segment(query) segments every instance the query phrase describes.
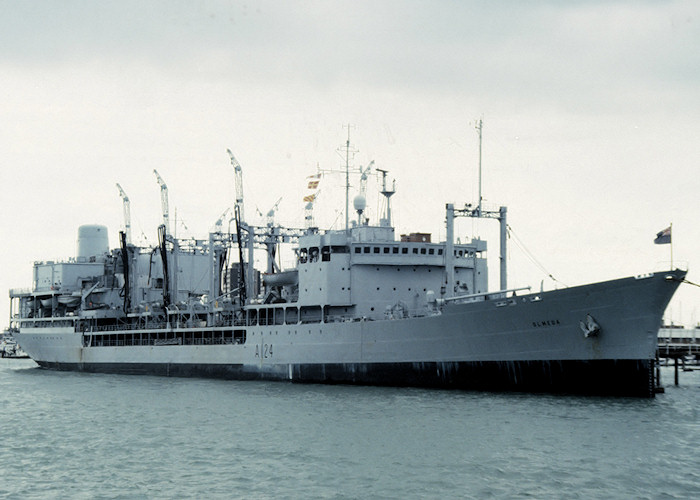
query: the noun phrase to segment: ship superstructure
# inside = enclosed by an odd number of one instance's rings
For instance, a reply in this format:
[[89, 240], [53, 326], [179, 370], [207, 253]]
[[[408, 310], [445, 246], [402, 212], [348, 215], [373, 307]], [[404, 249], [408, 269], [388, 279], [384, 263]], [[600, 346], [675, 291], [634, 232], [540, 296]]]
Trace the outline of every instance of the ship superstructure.
[[[314, 382], [637, 395], [652, 396], [656, 337], [664, 309], [686, 273], [677, 270], [547, 292], [530, 293], [528, 289], [507, 289], [505, 261], [506, 208], [485, 211], [481, 204], [460, 208], [446, 204], [446, 239], [435, 243], [427, 232], [396, 236], [389, 202], [394, 189], [386, 185], [386, 170], [380, 170], [386, 207], [375, 226], [366, 218], [363, 192], [354, 201], [358, 221], [339, 230], [322, 231], [310, 225], [303, 229], [283, 228], [270, 219], [264, 227], [245, 223], [239, 191], [230, 233], [219, 223], [206, 240], [178, 239], [168, 230], [167, 188], [157, 172], [163, 203], [164, 223], [160, 226], [158, 244], [150, 248], [133, 245], [127, 230], [120, 233], [120, 248], [108, 249], [107, 228], [95, 225], [79, 227], [77, 257], [61, 262], [35, 262], [32, 289], [11, 291], [11, 329], [20, 346], [42, 367], [86, 371]], [[489, 292], [485, 241], [475, 238], [466, 243], [455, 242], [454, 219], [459, 216], [496, 218], [501, 224], [501, 289]], [[275, 258], [282, 244], [293, 245], [296, 267], [281, 270]], [[267, 251], [266, 269], [254, 269], [256, 247]], [[128, 198], [119, 185], [125, 209], [125, 227], [129, 228]], [[237, 177], [241, 166], [229, 150]]]

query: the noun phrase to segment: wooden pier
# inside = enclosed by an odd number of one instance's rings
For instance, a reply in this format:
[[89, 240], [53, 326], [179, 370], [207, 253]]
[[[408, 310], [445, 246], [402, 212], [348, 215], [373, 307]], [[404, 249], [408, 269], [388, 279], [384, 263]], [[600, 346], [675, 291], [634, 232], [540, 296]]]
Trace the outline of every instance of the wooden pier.
[[679, 386], [679, 371], [687, 371], [700, 370], [700, 328], [696, 327], [691, 329], [675, 326], [671, 326], [661, 328], [658, 335], [658, 343], [656, 365], [656, 378], [655, 385], [658, 392], [663, 392], [660, 382], [660, 374], [659, 367], [673, 364], [674, 368], [674, 384]]

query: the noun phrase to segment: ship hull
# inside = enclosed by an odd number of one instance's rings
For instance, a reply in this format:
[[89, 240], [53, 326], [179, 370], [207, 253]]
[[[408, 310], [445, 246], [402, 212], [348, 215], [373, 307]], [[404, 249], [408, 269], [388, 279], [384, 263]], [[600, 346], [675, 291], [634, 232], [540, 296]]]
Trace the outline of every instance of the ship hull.
[[260, 370], [241, 364], [131, 363], [81, 363], [37, 362], [43, 368], [63, 371], [180, 377], [214, 378], [229, 380], [264, 380], [309, 383], [433, 388], [506, 392], [550, 393], [613, 396], [651, 397], [654, 393], [654, 360], [549, 360], [541, 361], [381, 363], [313, 364], [287, 365], [278, 370]]
[[[291, 381], [298, 382], [434, 387], [465, 389], [642, 396], [654, 396], [653, 373], [658, 331], [665, 308], [686, 273], [674, 271], [521, 296], [444, 305], [440, 314], [416, 318], [245, 327], [246, 339], [243, 343], [214, 345], [186, 345], [187, 330], [171, 330], [177, 345], [143, 345], [144, 331], [124, 331], [113, 344], [105, 345], [106, 335], [86, 336], [65, 326], [54, 328], [21, 328], [15, 336], [22, 347], [41, 367], [77, 371]], [[590, 318], [598, 329], [585, 329]], [[212, 329], [212, 340], [218, 330]]]

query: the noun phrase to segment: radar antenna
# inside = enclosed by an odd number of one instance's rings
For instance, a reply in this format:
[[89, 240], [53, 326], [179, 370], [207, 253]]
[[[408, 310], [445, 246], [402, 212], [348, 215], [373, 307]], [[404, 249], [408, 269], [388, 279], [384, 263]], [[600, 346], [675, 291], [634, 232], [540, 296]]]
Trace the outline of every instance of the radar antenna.
[[369, 173], [371, 169], [374, 164], [374, 159], [365, 167], [360, 169], [361, 176], [360, 179], [360, 190], [359, 194], [355, 197], [353, 201], [354, 207], [358, 214], [358, 224], [362, 226], [362, 215], [366, 207], [366, 190]]
[[393, 194], [395, 194], [395, 179], [392, 183], [392, 187], [390, 191], [387, 187], [387, 172], [389, 171], [377, 168], [376, 170], [382, 174], [382, 191], [380, 192], [386, 199], [386, 204], [384, 214], [380, 221], [380, 226], [391, 227], [391, 210], [390, 199]]

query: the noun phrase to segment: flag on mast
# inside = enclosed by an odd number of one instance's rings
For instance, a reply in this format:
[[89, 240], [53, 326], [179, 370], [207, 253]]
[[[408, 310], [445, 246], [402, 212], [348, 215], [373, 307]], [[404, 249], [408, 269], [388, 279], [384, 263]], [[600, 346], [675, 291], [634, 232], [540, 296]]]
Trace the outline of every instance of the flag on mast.
[[321, 177], [321, 172], [307, 177], [307, 190], [313, 191], [304, 196], [303, 201], [306, 202], [313, 203], [321, 190], [318, 190]]
[[657, 233], [653, 243], [657, 244], [671, 244], [672, 240], [672, 228], [670, 225], [669, 227]]

